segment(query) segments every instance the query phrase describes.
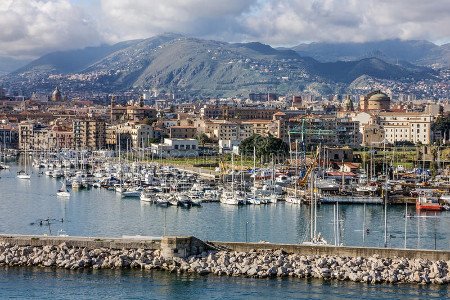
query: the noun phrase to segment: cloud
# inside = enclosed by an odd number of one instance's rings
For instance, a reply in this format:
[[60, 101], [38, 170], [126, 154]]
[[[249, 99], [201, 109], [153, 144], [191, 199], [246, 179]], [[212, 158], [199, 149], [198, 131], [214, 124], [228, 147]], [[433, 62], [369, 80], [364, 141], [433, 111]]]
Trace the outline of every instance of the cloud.
[[168, 32], [174, 32], [203, 37], [233, 36], [235, 34], [239, 34], [242, 29], [240, 27], [242, 15], [250, 10], [252, 6], [257, 4], [257, 0], [169, 0], [159, 1], [137, 0], [101, 0], [101, 8], [103, 12], [103, 19], [104, 31], [110, 40], [118, 40], [140, 38], [144, 38], [161, 33]]
[[73, 4], [68, 0], [2, 0], [0, 3], [0, 29], [0, 42], [2, 46], [0, 49], [0, 55], [16, 57], [33, 57], [47, 53], [51, 51], [85, 47], [85, 46], [98, 44], [103, 41], [102, 35], [98, 32], [96, 23], [93, 18], [84, 8]]
[[446, 0], [421, 1], [416, 0], [220, 0], [28, 0], [0, 0], [0, 44], [0, 56], [28, 57], [41, 55], [51, 51], [97, 45], [106, 42], [112, 43], [129, 39], [149, 37], [166, 32], [182, 33], [190, 36], [236, 42], [247, 41], [259, 41], [273, 45], [295, 45], [302, 42], [313, 41], [342, 42], [360, 42], [395, 38], [408, 39], [423, 39], [442, 42], [450, 42], [450, 1]]
[[415, 0], [366, 0], [362, 1], [356, 0], [325, 0], [321, 1], [313, 0], [270, 0], [261, 3], [255, 17], [243, 20], [243, 27], [250, 38], [262, 40], [269, 43], [290, 45], [304, 41], [353, 42], [360, 42], [398, 38], [403, 39], [424, 39], [434, 41], [450, 40], [450, 1], [446, 0], [423, 1]]

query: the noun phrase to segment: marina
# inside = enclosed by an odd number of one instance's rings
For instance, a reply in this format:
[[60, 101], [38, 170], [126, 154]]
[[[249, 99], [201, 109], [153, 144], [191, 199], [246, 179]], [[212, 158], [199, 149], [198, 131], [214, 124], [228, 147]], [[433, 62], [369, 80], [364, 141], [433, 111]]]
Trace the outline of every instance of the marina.
[[[339, 206], [337, 213], [334, 205], [318, 205], [298, 204], [287, 201], [267, 202], [263, 205], [230, 205], [219, 201], [221, 187], [220, 183], [198, 181], [194, 175], [185, 174], [182, 180], [178, 180], [175, 193], [172, 179], [150, 187], [142, 183], [142, 190], [134, 190], [137, 195], [125, 197], [123, 192], [117, 191], [120, 187], [120, 173], [113, 177], [108, 185], [100, 179], [100, 187], [94, 188], [95, 180], [99, 175], [84, 176], [74, 169], [70, 170], [75, 176], [67, 178], [72, 179], [72, 188], [68, 190], [71, 197], [57, 197], [57, 192], [64, 183], [62, 177], [46, 176], [43, 168], [33, 167], [30, 173], [31, 179], [25, 181], [17, 179], [15, 174], [23, 168], [11, 161], [8, 169], [1, 171], [0, 187], [4, 195], [0, 204], [1, 211], [10, 213], [1, 215], [0, 232], [8, 233], [48, 234], [55, 235], [61, 230], [69, 235], [100, 236], [142, 235], [155, 236], [167, 234], [188, 235], [195, 235], [205, 240], [244, 241], [259, 241], [299, 243], [308, 242], [320, 233], [328, 243], [349, 246], [367, 246], [384, 247], [385, 243], [390, 247], [435, 249], [447, 249], [450, 244], [448, 236], [450, 219], [446, 211], [434, 212], [418, 211], [414, 205], [407, 205], [408, 220], [405, 219], [405, 205], [387, 205], [386, 217], [383, 205], [364, 205], [369, 203], [347, 203], [339, 198], [336, 202]], [[47, 219], [64, 220], [64, 222], [53, 222], [47, 226], [29, 225], [37, 221]], [[167, 174], [184, 174], [183, 171], [160, 168], [159, 172]], [[91, 181], [91, 188], [74, 188], [73, 182], [81, 184]], [[261, 191], [262, 195], [258, 200], [271, 197]], [[122, 184], [122, 188], [129, 188], [129, 185]], [[140, 186], [135, 184], [134, 189]]]

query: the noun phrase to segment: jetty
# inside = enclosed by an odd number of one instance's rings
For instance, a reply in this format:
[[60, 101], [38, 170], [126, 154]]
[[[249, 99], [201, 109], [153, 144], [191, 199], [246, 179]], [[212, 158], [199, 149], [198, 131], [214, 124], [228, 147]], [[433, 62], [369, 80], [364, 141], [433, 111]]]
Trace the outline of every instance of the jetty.
[[90, 237], [37, 236], [25, 235], [0, 235], [0, 266], [16, 267], [27, 266], [73, 269], [122, 269], [163, 270], [175, 273], [188, 273], [200, 275], [236, 276], [262, 278], [273, 277], [319, 278], [326, 280], [345, 280], [370, 283], [397, 283], [446, 284], [450, 282], [450, 276], [447, 263], [450, 259], [450, 251], [336, 246], [318, 245], [221, 242], [217, 241], [211, 242], [203, 241], [191, 236], [173, 236], [155, 237], [127, 236], [122, 238]]

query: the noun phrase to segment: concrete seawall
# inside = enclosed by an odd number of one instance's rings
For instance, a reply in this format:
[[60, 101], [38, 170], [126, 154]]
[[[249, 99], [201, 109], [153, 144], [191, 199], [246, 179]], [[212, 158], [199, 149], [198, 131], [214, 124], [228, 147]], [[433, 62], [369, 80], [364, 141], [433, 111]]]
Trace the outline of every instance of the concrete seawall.
[[83, 237], [76, 237], [72, 236], [68, 237], [58, 236], [45, 236], [23, 235], [0, 235], [0, 242], [13, 244], [19, 246], [30, 246], [34, 247], [55, 246], [64, 243], [69, 247], [85, 248], [94, 249], [98, 248], [121, 249], [126, 249], [141, 248], [153, 250], [160, 249], [161, 243], [161, 238], [146, 237], [120, 238], [113, 238], [103, 237], [99, 238]]

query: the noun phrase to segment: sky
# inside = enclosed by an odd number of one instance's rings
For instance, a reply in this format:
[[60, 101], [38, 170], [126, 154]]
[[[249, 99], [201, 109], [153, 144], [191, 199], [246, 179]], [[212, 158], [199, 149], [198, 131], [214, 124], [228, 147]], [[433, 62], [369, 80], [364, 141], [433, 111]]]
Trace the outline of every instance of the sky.
[[26, 59], [34, 58], [53, 51], [81, 48], [132, 39], [146, 38], [159, 34], [169, 32], [179, 33], [194, 37], [233, 42], [259, 41], [274, 46], [292, 46], [306, 42], [363, 42], [397, 38], [405, 40], [412, 39], [424, 39], [440, 44], [450, 42], [450, 0], [433, 0], [429, 1], [417, 0], [0, 0], [0, 56]]

